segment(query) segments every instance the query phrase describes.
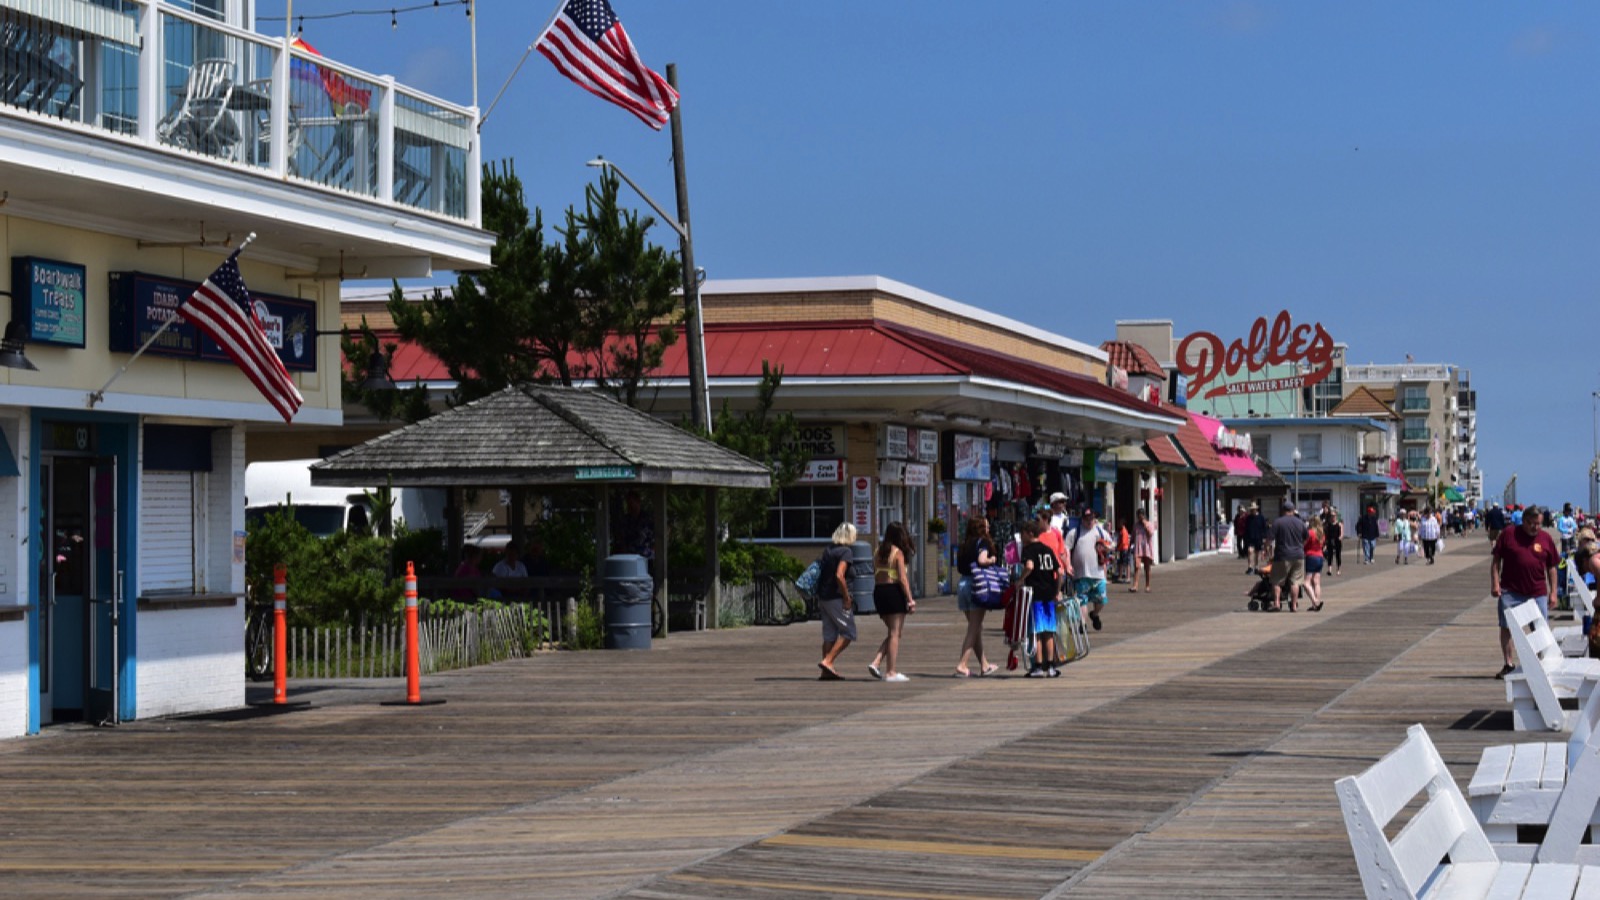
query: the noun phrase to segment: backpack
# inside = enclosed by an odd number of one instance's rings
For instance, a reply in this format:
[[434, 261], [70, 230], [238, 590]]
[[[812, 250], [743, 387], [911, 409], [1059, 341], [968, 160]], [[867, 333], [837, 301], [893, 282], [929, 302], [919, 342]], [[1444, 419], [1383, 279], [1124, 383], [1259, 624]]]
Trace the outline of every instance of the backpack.
[[816, 591], [821, 572], [821, 560], [819, 559], [808, 566], [796, 579], [795, 583], [798, 589], [807, 594], [811, 594]]
[[977, 606], [986, 609], [1001, 609], [1006, 605], [1006, 592], [1010, 582], [1007, 570], [1002, 566], [994, 565], [985, 567], [974, 564], [971, 577], [973, 601]]

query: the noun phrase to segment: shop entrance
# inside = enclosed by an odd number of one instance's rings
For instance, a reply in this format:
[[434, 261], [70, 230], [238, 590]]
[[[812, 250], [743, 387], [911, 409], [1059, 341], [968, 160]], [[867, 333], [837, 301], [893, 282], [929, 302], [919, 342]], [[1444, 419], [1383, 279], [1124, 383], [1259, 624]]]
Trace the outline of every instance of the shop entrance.
[[117, 568], [115, 510], [116, 462], [114, 458], [46, 452], [40, 464], [42, 510], [39, 539], [40, 631], [40, 710], [42, 724], [65, 721], [114, 722], [116, 702], [116, 632], [114, 590]]

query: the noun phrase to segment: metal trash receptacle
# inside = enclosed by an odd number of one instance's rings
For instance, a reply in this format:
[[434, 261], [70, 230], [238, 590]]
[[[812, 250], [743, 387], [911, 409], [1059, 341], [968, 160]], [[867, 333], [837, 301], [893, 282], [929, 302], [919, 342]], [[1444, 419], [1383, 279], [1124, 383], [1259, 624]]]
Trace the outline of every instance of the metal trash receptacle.
[[653, 585], [644, 557], [634, 554], [621, 554], [606, 557], [602, 577], [604, 629], [604, 648], [609, 649], [651, 649], [651, 613]]
[[874, 572], [873, 553], [871, 545], [865, 541], [858, 541], [851, 545], [852, 557], [847, 569], [847, 576], [850, 594], [856, 615], [871, 615], [876, 613], [874, 598]]

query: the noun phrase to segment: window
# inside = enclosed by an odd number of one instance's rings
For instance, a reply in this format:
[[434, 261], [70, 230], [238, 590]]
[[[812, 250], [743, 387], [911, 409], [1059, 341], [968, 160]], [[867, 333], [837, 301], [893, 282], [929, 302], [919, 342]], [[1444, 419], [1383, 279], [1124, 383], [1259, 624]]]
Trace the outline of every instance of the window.
[[1424, 411], [1430, 409], [1426, 385], [1413, 385], [1403, 387], [1402, 406], [1402, 411]]
[[155, 471], [145, 470], [141, 483], [139, 553], [143, 591], [193, 592], [205, 589], [201, 573], [204, 556], [206, 473], [186, 471]]
[[1271, 435], [1250, 434], [1254, 454], [1262, 459], [1272, 463], [1271, 448]]
[[[879, 502], [876, 523], [876, 531], [880, 536], [890, 522], [904, 521], [905, 513], [907, 488], [899, 485], [883, 485], [879, 484]], [[861, 539], [867, 539], [868, 535], [861, 535]]]
[[1298, 445], [1302, 464], [1320, 464], [1322, 460], [1322, 434], [1303, 434], [1298, 436]]
[[845, 521], [845, 485], [796, 485], [781, 490], [775, 504], [769, 508], [769, 516], [765, 527], [753, 535], [760, 539], [808, 541], [828, 540], [837, 526]]

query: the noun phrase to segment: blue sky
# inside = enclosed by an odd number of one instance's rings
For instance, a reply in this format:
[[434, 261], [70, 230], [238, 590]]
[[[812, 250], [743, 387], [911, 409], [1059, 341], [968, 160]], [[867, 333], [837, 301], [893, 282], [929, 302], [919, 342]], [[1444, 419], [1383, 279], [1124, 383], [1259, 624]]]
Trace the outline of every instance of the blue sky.
[[[1112, 336], [1117, 318], [1173, 318], [1178, 335], [1201, 330], [1242, 337], [1256, 316], [1288, 308], [1297, 321], [1321, 321], [1354, 362], [1447, 362], [1469, 367], [1479, 394], [1480, 466], [1492, 498], [1516, 472], [1521, 501], [1586, 503], [1600, 343], [1590, 336], [1600, 241], [1600, 106], [1600, 3], [1156, 1], [805, 0], [611, 0], [648, 65], [679, 64], [696, 258], [713, 279], [878, 274], [1095, 344]], [[534, 53], [484, 124], [485, 159], [511, 159], [548, 222], [582, 198], [595, 154], [614, 160], [662, 204], [673, 202], [669, 138], [572, 85]], [[461, 103], [471, 102], [470, 30], [460, 7], [402, 15], [305, 22], [305, 37], [329, 56]], [[481, 105], [488, 105], [556, 4], [481, 0], [478, 38]], [[296, 0], [296, 14], [375, 7], [355, 0]], [[260, 16], [282, 15], [282, 0], [262, 0]]]

